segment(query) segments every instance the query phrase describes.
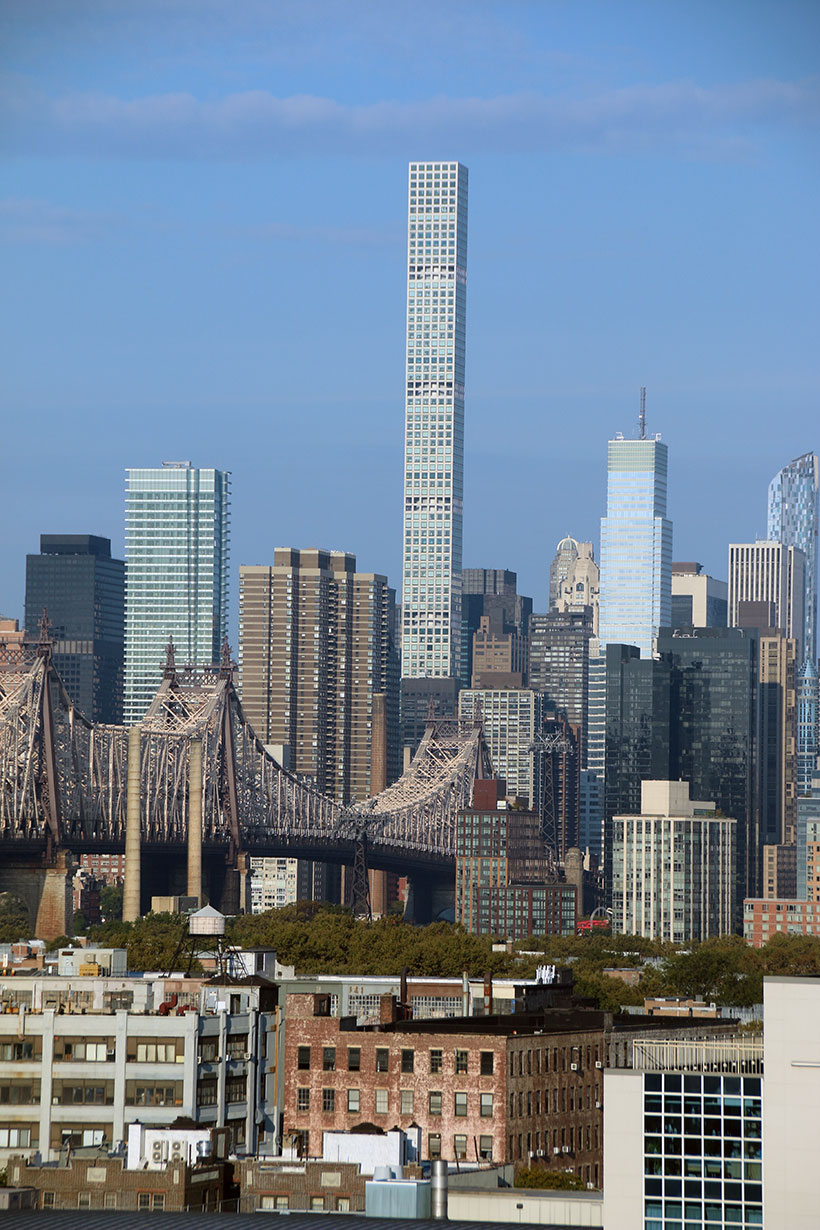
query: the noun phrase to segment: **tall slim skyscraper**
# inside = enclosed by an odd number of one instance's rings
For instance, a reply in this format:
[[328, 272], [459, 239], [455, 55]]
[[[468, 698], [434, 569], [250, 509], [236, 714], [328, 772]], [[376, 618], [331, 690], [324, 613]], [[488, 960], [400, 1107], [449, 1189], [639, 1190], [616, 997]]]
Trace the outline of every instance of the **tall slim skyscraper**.
[[179, 664], [207, 665], [218, 662], [227, 627], [229, 515], [229, 473], [213, 469], [197, 469], [187, 462], [164, 462], [160, 468], [126, 470], [126, 584], [124, 720], [129, 725], [144, 717], [160, 682], [169, 634], [173, 639]]
[[798, 457], [778, 472], [769, 485], [768, 496], [767, 539], [800, 549], [805, 558], [805, 592], [803, 617], [802, 650], [805, 660], [816, 661], [818, 501], [820, 463], [817, 454], [811, 452]]
[[599, 642], [602, 648], [611, 643], [638, 646], [642, 656], [651, 656], [653, 639], [661, 628], [671, 624], [672, 523], [667, 518], [667, 487], [668, 449], [658, 438], [629, 440], [619, 436], [608, 442], [607, 512], [601, 523]]
[[404, 533], [403, 552], [402, 675], [407, 678], [453, 676], [459, 674], [461, 650], [461, 595], [468, 171], [458, 162], [410, 163], [409, 186]]
[[111, 557], [110, 539], [91, 535], [45, 535], [40, 536], [40, 554], [26, 556], [25, 626], [29, 639], [37, 639], [42, 612], [46, 609], [50, 623], [55, 665], [73, 702], [88, 719], [100, 723], [119, 724], [122, 720], [124, 606], [124, 562]]

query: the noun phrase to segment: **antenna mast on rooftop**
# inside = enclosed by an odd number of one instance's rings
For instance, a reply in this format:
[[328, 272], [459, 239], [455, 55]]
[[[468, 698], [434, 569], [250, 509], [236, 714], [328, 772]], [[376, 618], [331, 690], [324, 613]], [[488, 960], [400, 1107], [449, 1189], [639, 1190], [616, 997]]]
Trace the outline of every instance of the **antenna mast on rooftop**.
[[639, 431], [639, 440], [646, 440], [646, 388], [641, 386], [640, 393]]

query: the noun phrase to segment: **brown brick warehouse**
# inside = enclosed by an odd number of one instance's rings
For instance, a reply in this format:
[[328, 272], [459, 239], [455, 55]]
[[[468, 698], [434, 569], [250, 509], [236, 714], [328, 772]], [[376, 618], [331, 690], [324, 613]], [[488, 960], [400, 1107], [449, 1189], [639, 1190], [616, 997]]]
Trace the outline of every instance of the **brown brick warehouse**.
[[[573, 999], [570, 978], [551, 987], [529, 988], [512, 1015], [468, 1017], [450, 1020], [412, 1020], [394, 997], [383, 996], [380, 1024], [357, 1026], [354, 1018], [331, 1018], [327, 995], [299, 994], [287, 996], [288, 1031], [285, 1049], [283, 1135], [306, 1157], [322, 1156], [323, 1132], [420, 1128], [421, 1160], [520, 1162], [526, 1164], [535, 1159], [555, 1170], [571, 1170], [591, 1186], [599, 1187], [602, 1177], [603, 1067], [630, 1054], [633, 1038], [660, 1025], [658, 1018], [614, 1017]], [[704, 1032], [671, 1020], [661, 1025], [689, 1035]]]

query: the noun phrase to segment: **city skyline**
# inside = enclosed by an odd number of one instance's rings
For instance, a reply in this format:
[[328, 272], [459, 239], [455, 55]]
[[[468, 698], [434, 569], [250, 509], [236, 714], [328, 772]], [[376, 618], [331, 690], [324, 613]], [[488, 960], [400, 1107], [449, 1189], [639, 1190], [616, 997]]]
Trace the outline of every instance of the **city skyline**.
[[[0, 545], [0, 611], [22, 616], [23, 560], [45, 529], [102, 534], [123, 554], [119, 474], [166, 454], [232, 471], [236, 493], [230, 628], [235, 641], [238, 564], [265, 562], [273, 546], [293, 542], [355, 550], [363, 568], [400, 577], [404, 186], [407, 163], [422, 154], [462, 158], [472, 172], [469, 392], [465, 444], [464, 564], [517, 570], [521, 589], [543, 608], [545, 557], [564, 533], [592, 541], [602, 508], [603, 466], [596, 443], [630, 427], [640, 384], [647, 384], [651, 417], [672, 450], [677, 555], [725, 576], [724, 543], [760, 537], [766, 521], [760, 495], [777, 466], [813, 447], [818, 380], [812, 349], [817, 330], [813, 51], [818, 14], [805, 5], [784, 13], [768, 4], [696, 12], [591, 4], [582, 12], [556, 5], [479, 4], [390, 15], [364, 3], [344, 22], [321, 3], [237, 11], [214, 0], [202, 22], [170, 3], [163, 19], [141, 4], [97, 22], [98, 3], [31, 8], [11, 0], [1, 16], [12, 97], [5, 147], [14, 181], [0, 202], [0, 230], [8, 266], [6, 435], [4, 492], [17, 514]], [[428, 54], [409, 76], [404, 50], [418, 20], [429, 32]], [[294, 456], [309, 447], [312, 461], [310, 501]], [[774, 450], [768, 427], [774, 407], [784, 406]], [[30, 500], [30, 475], [37, 465], [38, 500]]]

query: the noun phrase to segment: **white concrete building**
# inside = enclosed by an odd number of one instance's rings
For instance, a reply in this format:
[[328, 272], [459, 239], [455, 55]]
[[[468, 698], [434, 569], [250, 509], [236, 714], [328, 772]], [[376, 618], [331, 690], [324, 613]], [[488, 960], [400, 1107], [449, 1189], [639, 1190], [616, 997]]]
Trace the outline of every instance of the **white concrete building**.
[[14, 1153], [32, 1156], [37, 1150], [45, 1160], [55, 1160], [66, 1147], [115, 1146], [127, 1139], [129, 1125], [138, 1120], [147, 1127], [167, 1126], [182, 1115], [204, 1125], [227, 1127], [231, 1150], [253, 1153], [264, 1138], [275, 1136], [275, 1034], [268, 1064], [266, 1034], [274, 1028], [273, 993], [264, 979], [233, 980], [227, 985], [204, 983], [202, 978], [18, 975], [0, 979], [0, 1161]]
[[613, 816], [612, 869], [613, 931], [680, 943], [728, 934], [734, 930], [737, 859], [737, 820], [716, 815], [714, 803], [690, 800], [687, 782], [643, 781], [641, 814]]
[[251, 878], [250, 882], [251, 912], [255, 914], [263, 913], [269, 910], [281, 908], [296, 901], [298, 897], [298, 860], [290, 858], [258, 857], [250, 857]]
[[410, 163], [408, 193], [407, 323], [402, 631], [401, 672], [404, 677], [458, 676], [461, 653], [461, 580], [462, 558], [468, 170], [458, 162]]
[[818, 1151], [817, 1108], [820, 1095], [820, 978], [768, 978], [764, 980], [764, 1039], [747, 1036], [706, 1040], [644, 1039], [633, 1043], [633, 1069], [608, 1069], [604, 1075], [604, 1225], [607, 1230], [678, 1230], [682, 1227], [765, 1227], [770, 1230], [815, 1230], [818, 1224], [817, 1167]]
[[759, 540], [754, 543], [729, 545], [728, 624], [733, 627], [745, 626], [741, 603], [765, 604], [771, 606], [774, 619], [772, 626], [778, 628], [785, 636], [795, 639], [798, 645], [797, 662], [802, 661], [804, 627], [805, 581], [806, 561], [803, 552], [795, 546], [786, 546], [780, 542]]

